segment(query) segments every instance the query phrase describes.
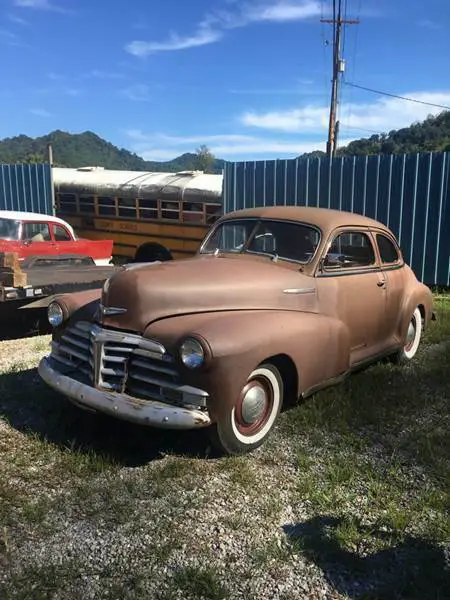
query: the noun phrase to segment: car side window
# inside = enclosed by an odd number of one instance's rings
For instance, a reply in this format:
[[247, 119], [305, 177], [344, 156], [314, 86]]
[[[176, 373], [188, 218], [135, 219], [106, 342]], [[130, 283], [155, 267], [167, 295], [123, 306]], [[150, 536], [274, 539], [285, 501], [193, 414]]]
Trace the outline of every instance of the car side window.
[[367, 267], [375, 264], [375, 252], [371, 241], [368, 235], [363, 232], [344, 232], [339, 234], [333, 241], [325, 257], [324, 266], [325, 270], [330, 270], [356, 268]]
[[71, 241], [72, 239], [70, 235], [67, 230], [63, 227], [58, 225], [53, 225], [53, 229], [54, 237], [56, 241]]
[[33, 242], [42, 242], [51, 241], [50, 231], [48, 223], [40, 222], [24, 222], [22, 230], [22, 239], [26, 241]]
[[378, 233], [376, 237], [382, 264], [391, 264], [397, 262], [399, 259], [399, 255], [397, 250], [393, 242], [386, 236]]

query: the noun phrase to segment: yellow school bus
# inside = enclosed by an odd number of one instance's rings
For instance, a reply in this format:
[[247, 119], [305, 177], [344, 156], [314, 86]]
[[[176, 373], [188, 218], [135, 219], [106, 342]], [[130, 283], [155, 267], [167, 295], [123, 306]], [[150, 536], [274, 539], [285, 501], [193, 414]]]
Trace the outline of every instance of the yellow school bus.
[[109, 170], [97, 167], [74, 169], [53, 167], [56, 214], [71, 224], [79, 236], [91, 239], [114, 239], [113, 254], [117, 262], [123, 262], [131, 259], [140, 262], [181, 258], [195, 254], [208, 229], [222, 215], [222, 175], [205, 174], [200, 171], [185, 171], [177, 173], [162, 173]]

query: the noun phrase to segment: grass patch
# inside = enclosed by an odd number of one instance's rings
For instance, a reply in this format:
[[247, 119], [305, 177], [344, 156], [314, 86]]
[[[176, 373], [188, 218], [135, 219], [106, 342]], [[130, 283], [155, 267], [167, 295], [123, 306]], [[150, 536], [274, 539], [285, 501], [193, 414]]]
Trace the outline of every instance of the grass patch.
[[183, 597], [187, 600], [202, 598], [206, 600], [224, 600], [229, 598], [229, 593], [216, 570], [210, 567], [201, 567], [189, 566], [177, 570], [173, 576], [171, 583], [172, 588], [183, 592]]
[[218, 470], [225, 474], [230, 478], [231, 482], [246, 489], [256, 485], [257, 477], [252, 466], [245, 456], [229, 456], [221, 459], [218, 463]]

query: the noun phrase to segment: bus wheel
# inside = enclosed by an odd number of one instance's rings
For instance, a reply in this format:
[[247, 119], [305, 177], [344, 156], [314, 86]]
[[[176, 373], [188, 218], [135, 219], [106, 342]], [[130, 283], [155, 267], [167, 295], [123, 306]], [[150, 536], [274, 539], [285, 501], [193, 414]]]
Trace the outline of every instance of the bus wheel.
[[163, 261], [174, 260], [169, 250], [163, 246], [159, 244], [155, 243], [147, 243], [138, 248], [134, 258], [134, 262], [146, 262]]

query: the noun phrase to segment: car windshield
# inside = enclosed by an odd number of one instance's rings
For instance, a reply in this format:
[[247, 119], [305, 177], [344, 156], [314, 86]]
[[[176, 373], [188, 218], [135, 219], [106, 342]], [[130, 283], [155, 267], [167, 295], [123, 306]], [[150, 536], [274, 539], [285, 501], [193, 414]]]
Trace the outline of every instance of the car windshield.
[[0, 218], [0, 239], [11, 240], [15, 241], [19, 240], [19, 232], [20, 222], [12, 219]]
[[263, 219], [257, 221], [253, 219], [237, 219], [224, 222], [217, 226], [206, 240], [200, 251], [201, 254], [211, 254], [216, 252], [235, 253], [241, 253], [246, 252], [262, 254], [303, 263], [309, 262], [313, 256], [320, 241], [320, 232], [314, 227], [307, 224]]

